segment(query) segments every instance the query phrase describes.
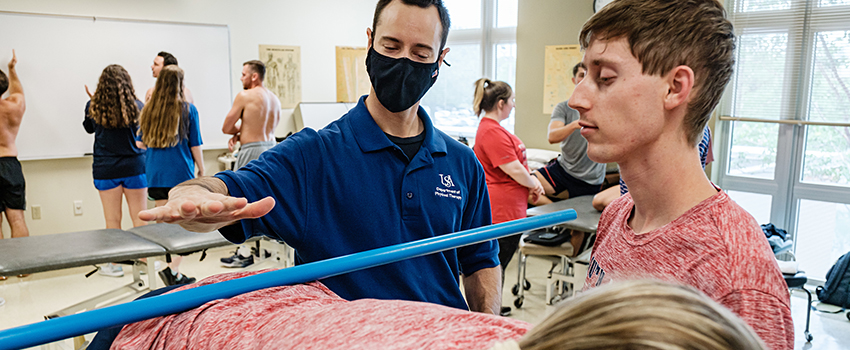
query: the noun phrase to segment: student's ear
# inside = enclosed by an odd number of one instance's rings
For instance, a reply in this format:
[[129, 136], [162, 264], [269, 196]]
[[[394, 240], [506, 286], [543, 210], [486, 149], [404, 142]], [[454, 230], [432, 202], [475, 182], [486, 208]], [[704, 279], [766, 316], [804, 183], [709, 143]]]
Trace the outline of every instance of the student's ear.
[[366, 30], [367, 40], [367, 50], [371, 48], [372, 46], [373, 39], [372, 38], [372, 30], [371, 28], [367, 28]]
[[664, 100], [664, 106], [666, 110], [671, 110], [688, 103], [691, 91], [692, 91], [695, 81], [694, 72], [689, 66], [681, 65], [672, 69], [667, 78], [668, 90]]
[[506, 103], [505, 100], [501, 99], [499, 99], [497, 103], [497, 110], [501, 111], [504, 107]]
[[450, 48], [444, 48], [441, 52], [441, 53], [438, 59], [439, 65], [437, 66], [441, 66], [443, 63], [445, 57], [450, 50]]

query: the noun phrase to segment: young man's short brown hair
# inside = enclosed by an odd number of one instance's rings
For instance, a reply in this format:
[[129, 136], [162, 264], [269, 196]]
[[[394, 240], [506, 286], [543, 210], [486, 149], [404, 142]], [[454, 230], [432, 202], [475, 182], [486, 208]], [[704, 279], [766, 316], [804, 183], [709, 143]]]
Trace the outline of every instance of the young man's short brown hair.
[[686, 65], [694, 71], [695, 81], [684, 122], [688, 142], [696, 146], [711, 112], [718, 102], [726, 85], [731, 77], [734, 60], [735, 37], [732, 24], [726, 18], [724, 8], [718, 0], [616, 0], [604, 8], [584, 24], [579, 39], [582, 49], [588, 48], [592, 40], [607, 40], [623, 37], [628, 40], [632, 53], [642, 65], [642, 74], [663, 76], [677, 66]]
[[258, 73], [258, 77], [260, 81], [264, 81], [265, 69], [266, 71], [265, 66], [263, 62], [258, 60], [251, 60], [244, 63], [243, 62], [243, 66], [247, 65], [252, 72]]

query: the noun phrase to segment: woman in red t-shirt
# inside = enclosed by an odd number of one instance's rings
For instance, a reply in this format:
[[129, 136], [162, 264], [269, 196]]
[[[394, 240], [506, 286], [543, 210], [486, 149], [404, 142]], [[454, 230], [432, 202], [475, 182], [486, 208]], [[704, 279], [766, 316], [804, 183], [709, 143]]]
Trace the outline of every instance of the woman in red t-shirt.
[[[499, 124], [503, 120], [508, 118], [515, 105], [515, 96], [509, 84], [501, 81], [493, 81], [483, 78], [476, 81], [473, 108], [476, 115], [484, 114], [480, 121], [473, 149], [484, 169], [490, 200], [493, 223], [499, 223], [526, 217], [526, 212], [529, 194], [535, 202], [538, 197], [543, 195], [544, 191], [538, 179], [530, 174], [527, 164], [526, 149], [522, 141]], [[499, 256], [503, 272], [517, 248], [520, 234], [498, 239], [500, 251]], [[510, 307], [502, 307], [502, 315], [510, 314]]]

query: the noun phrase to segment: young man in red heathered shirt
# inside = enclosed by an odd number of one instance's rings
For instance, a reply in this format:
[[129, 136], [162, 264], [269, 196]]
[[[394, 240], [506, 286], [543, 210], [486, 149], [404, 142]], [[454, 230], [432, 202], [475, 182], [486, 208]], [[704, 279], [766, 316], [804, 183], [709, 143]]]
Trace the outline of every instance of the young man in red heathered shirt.
[[694, 286], [744, 319], [771, 349], [792, 349], [794, 337], [788, 290], [765, 238], [754, 218], [709, 181], [700, 165], [697, 142], [732, 73], [735, 37], [722, 5], [716, 0], [617, 0], [594, 15], [583, 27], [580, 36], [588, 76], [576, 87], [568, 105], [580, 112], [581, 134], [588, 140], [588, 156], [598, 163], [617, 162], [630, 191], [606, 208], [601, 219], [585, 286], [590, 288], [612, 281], [639, 278], [655, 278]]

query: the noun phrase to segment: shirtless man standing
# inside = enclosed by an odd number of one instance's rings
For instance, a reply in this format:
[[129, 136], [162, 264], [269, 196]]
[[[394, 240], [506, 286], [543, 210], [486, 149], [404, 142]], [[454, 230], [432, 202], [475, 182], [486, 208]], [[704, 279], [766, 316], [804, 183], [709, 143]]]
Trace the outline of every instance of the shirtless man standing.
[[[241, 143], [236, 164], [233, 170], [238, 170], [250, 161], [258, 158], [266, 150], [275, 146], [274, 131], [279, 121], [280, 113], [280, 102], [277, 96], [264, 86], [265, 65], [260, 60], [251, 60], [243, 64], [241, 79], [244, 90], [237, 95], [234, 101], [233, 106], [225, 118], [222, 131], [233, 136], [227, 144], [232, 152], [236, 141]], [[228, 267], [244, 268], [254, 263], [254, 256], [249, 248], [243, 243], [232, 256], [220, 259], [223, 266]], [[241, 119], [242, 123], [236, 123]]]
[[[158, 79], [158, 75], [162, 68], [169, 65], [178, 65], [177, 58], [167, 52], [161, 51], [155, 58], [151, 67], [153, 77]], [[183, 88], [184, 96], [184, 101], [191, 103], [194, 103], [192, 95], [189, 89], [184, 84]], [[152, 87], [147, 90], [145, 98], [145, 103], [148, 103], [151, 97], [154, 88]]]
[[0, 211], [4, 212], [10, 225], [12, 238], [25, 237], [29, 235], [24, 216], [25, 202], [25, 182], [20, 164], [16, 157], [18, 153], [15, 143], [23, 115], [26, 108], [22, 85], [17, 75], [15, 67], [17, 60], [13, 50], [13, 56], [8, 65], [8, 77], [0, 70], [0, 97], [8, 90], [9, 94], [5, 99], [0, 99]]
[[[238, 169], [247, 164], [250, 160], [257, 159], [261, 153], [275, 145], [274, 131], [278, 124], [280, 116], [280, 103], [278, 97], [271, 91], [264, 86], [265, 65], [257, 59], [243, 63], [241, 79], [244, 90], [237, 95], [234, 101], [233, 106], [225, 118], [222, 130], [225, 134], [233, 135], [229, 143], [231, 150], [237, 141], [241, 143], [235, 168]], [[241, 119], [241, 123], [237, 122]]]

